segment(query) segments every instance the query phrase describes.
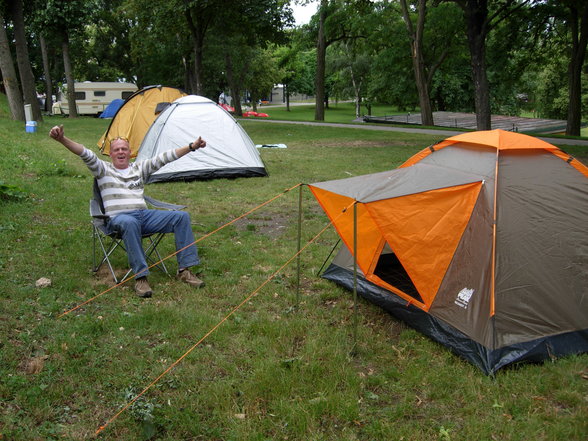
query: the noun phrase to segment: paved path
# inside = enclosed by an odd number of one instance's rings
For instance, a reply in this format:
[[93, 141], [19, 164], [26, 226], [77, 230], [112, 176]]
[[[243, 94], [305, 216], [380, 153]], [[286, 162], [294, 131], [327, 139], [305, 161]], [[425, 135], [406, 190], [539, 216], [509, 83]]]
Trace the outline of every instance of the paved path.
[[[296, 124], [301, 125], [309, 125], [344, 128], [350, 129], [373, 130], [380, 131], [401, 132], [408, 133], [438, 135], [444, 139], [445, 138], [463, 133], [463, 131], [427, 129], [404, 127], [393, 127], [381, 125], [355, 124], [328, 123], [324, 122], [296, 121], [287, 121], [267, 119], [246, 118], [241, 121], [253, 121], [263, 123]], [[555, 145], [577, 145], [588, 146], [588, 140], [569, 139], [561, 138], [539, 137], [541, 139]]]
[[[499, 115], [492, 114], [491, 117], [491, 125], [493, 129], [516, 130], [523, 133], [532, 132], [542, 133], [546, 136], [555, 133], [559, 133], [566, 128], [567, 121], [562, 120]], [[440, 111], [434, 111], [433, 118], [435, 127], [446, 128], [458, 130], [476, 130], [477, 126], [476, 113]], [[409, 113], [405, 114], [382, 116], [366, 116], [365, 122], [372, 123], [411, 124], [414, 126], [422, 125], [421, 113]], [[364, 122], [363, 118], [361, 121], [356, 120], [353, 122]]]

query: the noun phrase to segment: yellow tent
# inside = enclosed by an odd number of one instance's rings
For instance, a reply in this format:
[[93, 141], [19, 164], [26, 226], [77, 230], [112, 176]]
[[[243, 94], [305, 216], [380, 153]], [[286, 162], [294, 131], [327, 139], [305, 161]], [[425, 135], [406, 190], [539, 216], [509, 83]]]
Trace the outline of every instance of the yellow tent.
[[128, 98], [115, 115], [106, 131], [99, 140], [97, 144], [103, 154], [108, 155], [110, 151], [110, 141], [120, 137], [128, 139], [131, 149], [131, 156], [136, 157], [138, 150], [145, 135], [158, 114], [162, 112], [168, 105], [177, 99], [187, 94], [178, 88], [160, 86], [149, 86], [136, 92]]

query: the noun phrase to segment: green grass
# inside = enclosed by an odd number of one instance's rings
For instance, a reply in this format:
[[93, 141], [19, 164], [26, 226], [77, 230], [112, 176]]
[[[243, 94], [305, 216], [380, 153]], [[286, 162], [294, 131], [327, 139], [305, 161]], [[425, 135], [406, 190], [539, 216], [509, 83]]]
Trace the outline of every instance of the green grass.
[[[258, 111], [269, 114], [269, 119], [295, 121], [314, 121], [315, 108], [314, 104], [291, 104], [289, 112], [285, 106], [259, 106]], [[351, 102], [330, 103], [329, 108], [325, 108], [325, 122], [334, 123], [351, 123], [356, 119], [355, 114], [355, 104]], [[381, 116], [399, 114], [407, 112], [400, 112], [392, 106], [382, 105], [372, 105], [372, 114]], [[361, 115], [368, 114], [366, 106], [361, 106]]]
[[[290, 264], [157, 384], [104, 430], [99, 439], [126, 440], [584, 440], [588, 435], [588, 354], [503, 370], [493, 379], [367, 302], [360, 301], [357, 352], [353, 357], [353, 303], [350, 294], [316, 275], [337, 239], [331, 228], [302, 254], [301, 306], [296, 311], [296, 264]], [[91, 273], [91, 241], [88, 208], [92, 181], [83, 163], [45, 135], [53, 124], [64, 123], [66, 134], [92, 148], [109, 122], [91, 118], [67, 119], [47, 117], [36, 134], [25, 134], [24, 124], [0, 117], [1, 177], [27, 197], [0, 201], [0, 293], [0, 440], [85, 440], [249, 295], [296, 252], [298, 188], [199, 243], [206, 289], [197, 291], [155, 272], [151, 279], [156, 295], [145, 301], [134, 297], [131, 286], [115, 289], [61, 319], [60, 313], [104, 291], [110, 285]], [[299, 183], [309, 183], [386, 170], [395, 167], [423, 147], [439, 140], [432, 136], [244, 121], [244, 126], [256, 144], [285, 143], [289, 148], [261, 150], [270, 177], [151, 185], [147, 192], [158, 199], [187, 204], [198, 238]], [[307, 189], [303, 189], [303, 244], [309, 241], [327, 222]], [[51, 288], [35, 288], [36, 279], [50, 277]], [[121, 269], [127, 264], [123, 254], [114, 260]], [[174, 246], [168, 239], [162, 249], [169, 254]], [[582, 153], [582, 147], [567, 148]]]

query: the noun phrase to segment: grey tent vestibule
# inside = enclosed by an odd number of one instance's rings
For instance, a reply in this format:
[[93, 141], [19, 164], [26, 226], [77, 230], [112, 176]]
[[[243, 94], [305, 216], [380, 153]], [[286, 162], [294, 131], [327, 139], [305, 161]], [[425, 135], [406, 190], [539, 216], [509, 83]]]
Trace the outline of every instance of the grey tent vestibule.
[[[433, 339], [443, 344], [487, 373], [492, 373], [509, 364], [588, 352], [588, 167], [549, 143], [526, 135], [500, 130], [467, 133], [449, 138], [416, 154], [398, 169], [375, 174], [313, 184], [308, 186], [333, 223], [345, 246], [322, 276], [352, 290], [357, 279], [358, 293]], [[354, 265], [358, 267], [358, 278], [354, 277]]]
[[158, 182], [184, 180], [267, 176], [266, 168], [254, 143], [236, 120], [227, 112], [211, 100], [201, 96], [189, 95], [173, 101], [153, 122], [140, 145], [137, 157], [138, 161], [150, 158], [164, 151], [184, 146], [201, 137], [208, 143], [204, 149], [198, 150], [164, 166], [150, 177], [149, 183]]

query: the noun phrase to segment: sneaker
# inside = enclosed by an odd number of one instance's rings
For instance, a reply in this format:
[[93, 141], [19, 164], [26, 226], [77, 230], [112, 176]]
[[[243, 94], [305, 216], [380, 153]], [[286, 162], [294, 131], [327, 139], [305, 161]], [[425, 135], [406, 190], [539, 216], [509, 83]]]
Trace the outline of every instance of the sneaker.
[[200, 279], [193, 274], [187, 269], [184, 269], [178, 273], [178, 278], [185, 283], [186, 283], [197, 288], [201, 288], [205, 286], [205, 282]]
[[152, 290], [148, 283], [147, 278], [145, 277], [141, 277], [136, 279], [135, 284], [135, 292], [138, 297], [145, 298], [150, 298], [152, 295]]

